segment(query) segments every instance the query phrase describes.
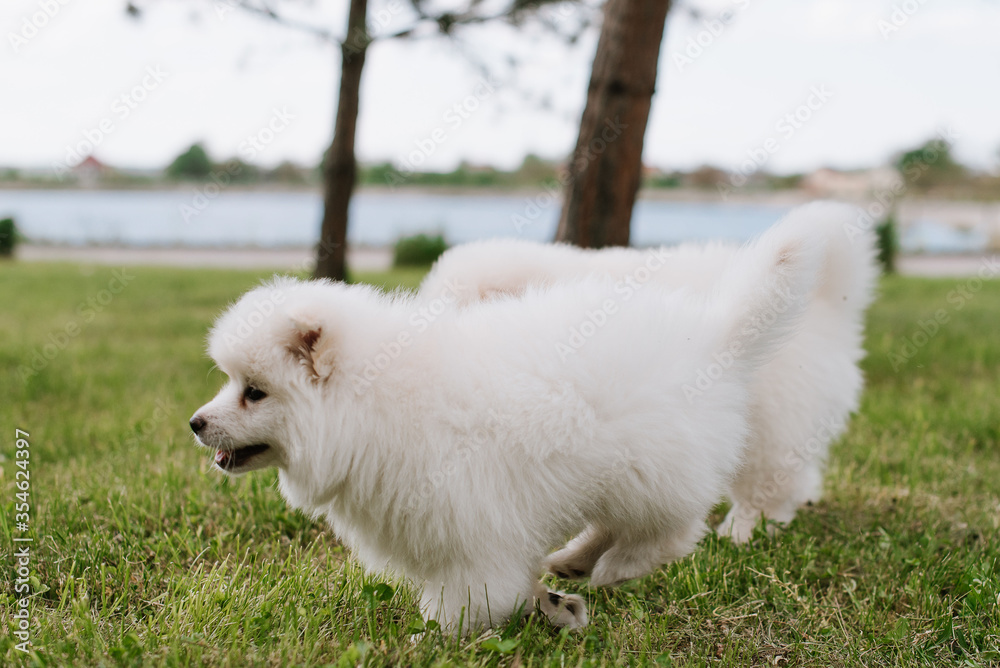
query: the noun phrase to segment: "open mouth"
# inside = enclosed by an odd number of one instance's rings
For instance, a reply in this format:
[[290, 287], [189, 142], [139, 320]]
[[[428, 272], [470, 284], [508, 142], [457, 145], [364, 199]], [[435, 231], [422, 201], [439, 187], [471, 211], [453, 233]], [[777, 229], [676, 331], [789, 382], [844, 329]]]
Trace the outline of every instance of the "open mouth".
[[230, 471], [242, 467], [254, 457], [268, 450], [270, 446], [266, 444], [256, 444], [232, 450], [217, 450], [215, 456], [215, 464], [222, 470]]

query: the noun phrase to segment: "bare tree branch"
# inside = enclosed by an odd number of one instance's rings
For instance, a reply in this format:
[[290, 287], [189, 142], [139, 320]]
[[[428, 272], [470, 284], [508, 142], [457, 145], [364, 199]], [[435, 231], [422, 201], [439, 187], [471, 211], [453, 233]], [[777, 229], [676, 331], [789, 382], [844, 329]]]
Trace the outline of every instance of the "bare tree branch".
[[[452, 36], [457, 28], [484, 24], [499, 21], [518, 26], [529, 17], [538, 20], [539, 24], [569, 43], [574, 43], [593, 23], [588, 15], [572, 33], [562, 33], [556, 22], [541, 15], [538, 11], [545, 6], [569, 2], [583, 4], [583, 0], [513, 0], [509, 6], [502, 10], [484, 14], [480, 11], [484, 0], [468, 0], [468, 5], [460, 11], [429, 12], [425, 8], [428, 3], [424, 0], [409, 0], [409, 4], [415, 15], [413, 25], [382, 35], [373, 35], [365, 31], [366, 43], [394, 39], [410, 39], [443, 35]], [[329, 30], [318, 25], [289, 18], [286, 14], [278, 11], [269, 0], [221, 0], [228, 6], [298, 31], [310, 34], [336, 46], [344, 47], [357, 38], [350, 35], [339, 37]], [[144, 7], [142, 0], [127, 0], [125, 8], [128, 15], [134, 18], [140, 17]], [[421, 35], [420, 28], [426, 26], [431, 29]]]
[[335, 45], [343, 45], [347, 38], [339, 39], [329, 31], [317, 26], [289, 19], [279, 14], [265, 2], [261, 2], [260, 6], [256, 6], [249, 0], [237, 0], [236, 5], [247, 12], [270, 20], [287, 27], [309, 33]]

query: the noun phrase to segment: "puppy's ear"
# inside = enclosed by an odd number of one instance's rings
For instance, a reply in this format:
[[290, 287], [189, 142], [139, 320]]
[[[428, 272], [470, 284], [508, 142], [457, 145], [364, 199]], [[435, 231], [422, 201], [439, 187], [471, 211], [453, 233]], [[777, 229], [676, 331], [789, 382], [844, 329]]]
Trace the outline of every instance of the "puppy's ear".
[[319, 319], [304, 313], [294, 313], [289, 315], [291, 323], [291, 335], [287, 348], [294, 358], [307, 369], [315, 380], [324, 380], [330, 376], [335, 369], [335, 356], [331, 330], [323, 326]]

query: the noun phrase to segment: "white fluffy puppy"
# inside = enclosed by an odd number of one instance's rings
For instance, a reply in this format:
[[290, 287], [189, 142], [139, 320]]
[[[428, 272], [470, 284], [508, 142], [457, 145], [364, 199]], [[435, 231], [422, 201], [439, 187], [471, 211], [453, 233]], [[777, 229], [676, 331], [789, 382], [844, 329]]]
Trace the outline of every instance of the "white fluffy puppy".
[[[498, 624], [535, 600], [553, 624], [577, 627], [587, 623], [584, 600], [548, 590], [537, 580], [548, 552], [582, 530], [585, 538], [571, 548], [573, 565], [596, 585], [614, 585], [688, 554], [705, 531], [704, 520], [740, 464], [747, 435], [748, 386], [755, 370], [787, 340], [801, 312], [801, 291], [810, 287], [819, 253], [810, 241], [765, 235], [757, 244], [737, 254], [710, 297], [658, 290], [636, 281], [593, 279], [434, 316], [411, 299], [385, 295], [367, 287], [283, 279], [249, 292], [221, 316], [210, 336], [209, 352], [230, 381], [190, 419], [199, 443], [216, 451], [216, 466], [233, 475], [271, 465], [279, 468], [280, 490], [291, 505], [327, 519], [336, 533], [369, 569], [405, 575], [421, 590], [422, 611], [454, 632]], [[733, 355], [733, 363], [699, 402], [690, 403], [682, 389], [721, 354]]]
[[[762, 516], [780, 522], [790, 522], [800, 505], [820, 499], [827, 448], [845, 429], [850, 413], [856, 410], [864, 380], [857, 365], [862, 357], [863, 313], [871, 301], [877, 277], [873, 236], [858, 226], [858, 211], [846, 205], [819, 201], [794, 210], [768, 232], [778, 238], [813, 238], [824, 247], [820, 276], [797, 334], [755, 377], [752, 389], [751, 436], [745, 465], [728, 491], [733, 507], [717, 530], [739, 542], [747, 541]], [[468, 244], [451, 249], [440, 258], [420, 288], [421, 299], [449, 302], [461, 307], [499, 295], [520, 295], [527, 286], [543, 286], [595, 274], [619, 278], [630, 274], [647, 262], [651, 251], [663, 259], [664, 266], [650, 276], [658, 285], [675, 289], [684, 287], [706, 294], [720, 290], [721, 279], [739, 252], [737, 244], [692, 244], [644, 251], [621, 248], [591, 251], [565, 246], [513, 240], [495, 240]], [[726, 360], [707, 370], [688, 386], [688, 398], [697, 401], [712, 383], [711, 375], [720, 371]], [[559, 554], [548, 564], [557, 575], [573, 575]]]

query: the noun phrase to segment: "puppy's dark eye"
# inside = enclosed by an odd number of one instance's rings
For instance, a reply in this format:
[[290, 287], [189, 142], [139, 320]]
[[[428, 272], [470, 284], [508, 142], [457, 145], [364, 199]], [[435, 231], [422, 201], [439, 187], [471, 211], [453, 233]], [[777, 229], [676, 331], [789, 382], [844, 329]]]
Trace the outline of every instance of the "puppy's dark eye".
[[267, 394], [261, 390], [251, 386], [248, 386], [244, 392], [244, 398], [252, 402], [257, 402], [267, 397]]

